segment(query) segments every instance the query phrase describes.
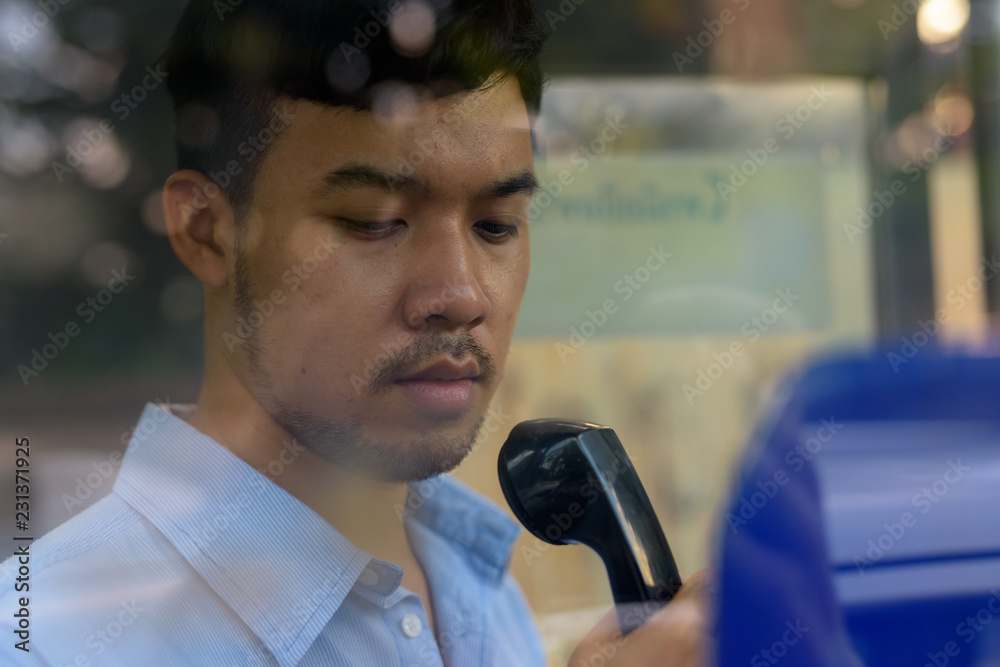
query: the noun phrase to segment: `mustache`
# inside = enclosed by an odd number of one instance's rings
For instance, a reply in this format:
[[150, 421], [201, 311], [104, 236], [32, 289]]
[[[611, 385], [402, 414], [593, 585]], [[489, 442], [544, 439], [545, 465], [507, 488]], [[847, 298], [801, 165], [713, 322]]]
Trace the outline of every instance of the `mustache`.
[[468, 331], [455, 335], [447, 335], [440, 331], [436, 330], [380, 360], [373, 368], [368, 386], [368, 394], [375, 395], [385, 392], [392, 388], [398, 378], [416, 372], [433, 361], [447, 355], [458, 361], [470, 355], [476, 361], [479, 371], [479, 379], [485, 386], [492, 386], [497, 371], [492, 355]]

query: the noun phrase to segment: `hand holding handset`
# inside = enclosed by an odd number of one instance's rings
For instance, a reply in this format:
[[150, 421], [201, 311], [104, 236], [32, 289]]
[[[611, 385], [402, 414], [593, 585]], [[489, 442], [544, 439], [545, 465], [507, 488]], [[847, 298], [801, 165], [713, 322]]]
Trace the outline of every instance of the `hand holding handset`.
[[525, 527], [539, 539], [556, 545], [582, 543], [596, 551], [606, 565], [622, 631], [627, 634], [641, 625], [655, 610], [669, 602], [682, 584], [674, 559], [647, 495], [622, 445], [612, 429], [594, 424], [564, 419], [537, 419], [519, 423], [501, 448], [498, 465], [501, 488], [513, 512]]

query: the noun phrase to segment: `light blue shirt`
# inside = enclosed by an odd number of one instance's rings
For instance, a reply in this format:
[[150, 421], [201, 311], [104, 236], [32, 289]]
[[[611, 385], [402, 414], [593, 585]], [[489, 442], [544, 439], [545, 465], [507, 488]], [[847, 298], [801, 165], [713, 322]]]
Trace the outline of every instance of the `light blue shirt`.
[[[10, 576], [0, 599], [0, 664], [64, 666], [320, 666], [369, 667], [411, 666], [544, 667], [545, 660], [536, 625], [523, 596], [507, 568], [519, 526], [496, 506], [448, 475], [410, 485], [406, 511], [401, 512], [412, 549], [424, 569], [434, 608], [437, 637], [430, 631], [420, 598], [401, 586], [402, 568], [358, 549], [325, 520], [258, 471], [163, 407], [148, 404], [133, 435], [111, 494], [30, 546], [30, 592], [15, 594]], [[30, 654], [14, 648], [18, 597], [29, 597]], [[271, 466], [273, 475], [296, 454], [292, 449]], [[11, 559], [3, 566], [16, 572], [18, 565]]]

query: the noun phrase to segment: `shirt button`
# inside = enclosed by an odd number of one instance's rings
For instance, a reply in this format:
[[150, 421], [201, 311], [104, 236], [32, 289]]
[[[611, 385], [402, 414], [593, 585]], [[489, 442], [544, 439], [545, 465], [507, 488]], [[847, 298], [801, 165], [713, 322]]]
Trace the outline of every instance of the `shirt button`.
[[416, 614], [410, 613], [404, 616], [401, 622], [401, 627], [405, 635], [411, 638], [417, 637], [420, 633], [422, 629], [422, 625], [420, 620]]
[[360, 575], [359, 582], [364, 586], [370, 587], [379, 584], [379, 575], [373, 568], [365, 568]]

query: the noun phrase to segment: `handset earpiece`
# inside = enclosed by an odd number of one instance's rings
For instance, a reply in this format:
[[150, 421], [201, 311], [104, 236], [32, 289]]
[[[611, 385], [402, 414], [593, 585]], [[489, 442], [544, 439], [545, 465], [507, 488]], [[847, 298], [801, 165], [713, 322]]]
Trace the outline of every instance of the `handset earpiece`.
[[622, 445], [612, 429], [591, 423], [564, 419], [536, 419], [523, 422], [514, 427], [500, 451], [498, 467], [501, 488], [513, 512], [525, 527], [539, 539], [555, 545], [582, 543], [596, 551], [606, 566], [622, 630], [625, 634], [640, 626], [651, 613], [670, 600], [682, 584], [674, 559], [647, 495]]

